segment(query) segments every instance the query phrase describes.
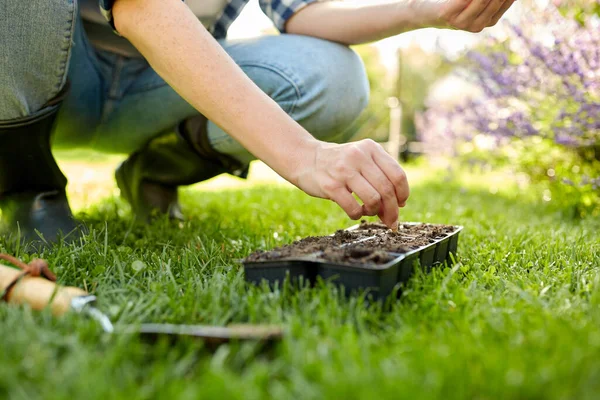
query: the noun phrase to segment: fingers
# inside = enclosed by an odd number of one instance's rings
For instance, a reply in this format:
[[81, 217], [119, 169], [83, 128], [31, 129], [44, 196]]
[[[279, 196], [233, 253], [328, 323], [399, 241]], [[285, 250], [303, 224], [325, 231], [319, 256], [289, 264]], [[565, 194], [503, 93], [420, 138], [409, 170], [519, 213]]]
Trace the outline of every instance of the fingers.
[[514, 4], [515, 0], [507, 0], [495, 14], [492, 18], [491, 23], [492, 26], [497, 24], [498, 22], [509, 8]]
[[330, 199], [337, 203], [346, 213], [351, 219], [356, 220], [360, 219], [363, 215], [363, 207], [359, 204], [351, 193], [351, 192], [344, 188], [340, 188], [330, 194]]
[[381, 148], [372, 156], [375, 162], [391, 183], [395, 191], [398, 207], [404, 207], [408, 198], [410, 193], [407, 177], [405, 173], [396, 160], [392, 158], [392, 157]]
[[474, 22], [474, 26], [484, 26], [482, 27], [492, 26], [491, 22], [493, 18], [506, 2], [506, 0], [491, 0], [490, 2], [483, 12], [478, 16]]
[[[511, 6], [515, 0], [473, 0], [472, 2], [465, 4], [464, 0], [454, 0], [452, 6], [448, 11], [448, 22], [456, 28], [472, 32], [480, 32], [487, 27], [493, 26], [499, 21], [502, 16]], [[454, 14], [461, 5], [464, 8], [458, 14]]]
[[[319, 159], [323, 160], [321, 164], [323, 174], [317, 174], [315, 177], [321, 189], [313, 190], [307, 185], [302, 185], [302, 189], [319, 197], [329, 198], [334, 201], [353, 219], [358, 219], [363, 216], [373, 216], [378, 215], [387, 226], [393, 229], [397, 226], [399, 208], [404, 206], [409, 194], [408, 184], [405, 173], [396, 161], [384, 151], [382, 147], [370, 139], [350, 144], [326, 147]], [[363, 204], [359, 204], [353, 193], [357, 195]]]
[[348, 183], [349, 189], [357, 195], [363, 201], [363, 214], [370, 216], [378, 215], [382, 200], [381, 192], [374, 181], [364, 177], [357, 173]]
[[[473, 31], [479, 28], [479, 26], [475, 26], [474, 23], [478, 16], [482, 14], [486, 9], [490, 3], [498, 0], [473, 0], [455, 19], [454, 23], [458, 28]], [[485, 26], [481, 26], [482, 30]]]
[[384, 223], [389, 226], [397, 220], [398, 216], [398, 210], [399, 206], [395, 188], [391, 181], [387, 177], [376, 163], [372, 163], [369, 165], [364, 166], [361, 170], [363, 176], [375, 189], [380, 196], [380, 201], [377, 208], [378, 213], [373, 215], [379, 215]]
[[[398, 208], [405, 206], [407, 200], [409, 195], [409, 189], [406, 175], [396, 160], [392, 157], [379, 145], [372, 141], [366, 141], [366, 145], [369, 152], [369, 159], [361, 165], [360, 171], [362, 175], [377, 192], [381, 198], [378, 215], [386, 225], [393, 228], [397, 224], [398, 216]], [[373, 211], [374, 207], [369, 210]]]

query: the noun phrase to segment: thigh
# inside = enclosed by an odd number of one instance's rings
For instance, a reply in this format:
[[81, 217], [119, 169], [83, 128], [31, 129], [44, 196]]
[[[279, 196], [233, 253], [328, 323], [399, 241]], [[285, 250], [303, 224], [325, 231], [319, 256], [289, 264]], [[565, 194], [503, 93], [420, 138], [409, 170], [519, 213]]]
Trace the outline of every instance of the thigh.
[[76, 5], [73, 0], [1, 0], [0, 5], [0, 121], [16, 119], [32, 115], [41, 110], [46, 103], [60, 92], [66, 80], [66, 67], [70, 56]]
[[96, 150], [111, 153], [129, 154], [142, 148], [148, 141], [166, 131], [171, 130], [181, 121], [189, 117], [197, 115], [197, 111], [175, 92], [143, 59], [127, 60], [120, 59], [124, 63], [119, 69], [119, 74], [115, 74], [104, 109], [102, 120], [96, 129], [89, 146]]
[[58, 115], [53, 144], [57, 148], [70, 148], [87, 146], [101, 122], [102, 107], [105, 99], [106, 85], [109, 78], [109, 70], [104, 69], [93, 48], [88, 41], [82, 26], [80, 17], [78, 17], [75, 28], [72, 47], [72, 54], [69, 66], [68, 77], [70, 88], [68, 95], [63, 104]]
[[225, 42], [223, 46], [229, 54], [251, 78], [254, 82], [278, 102], [287, 113], [317, 137], [327, 137], [334, 131], [343, 128], [361, 112], [368, 100], [369, 86], [363, 64], [359, 56], [347, 46], [313, 37], [286, 34], [275, 36], [268, 36], [247, 40]]
[[[285, 34], [276, 36], [267, 36], [253, 39], [223, 42], [223, 46], [228, 53], [252, 80], [269, 95], [296, 121], [316, 137], [322, 140], [339, 140], [340, 136], [351, 124], [368, 104], [369, 84], [362, 60], [353, 50], [340, 44], [312, 37]], [[251, 156], [241, 145], [215, 125], [210, 124], [209, 129], [211, 144], [219, 151], [232, 155], [241, 160], [249, 160]]]
[[[318, 137], [326, 138], [337, 133], [357, 116], [366, 104], [368, 93], [368, 84], [362, 63], [357, 55], [347, 47], [334, 43], [304, 36], [278, 35], [243, 40], [219, 42], [224, 49], [250, 78], [255, 83], [272, 98], [293, 118]], [[182, 120], [197, 115], [197, 111], [168, 86], [149, 66], [131, 82], [126, 82], [127, 88], [122, 98], [109, 115], [103, 120], [94, 140], [94, 147], [103, 151], [127, 153], [137, 150], [149, 140], [164, 131], [171, 129]], [[211, 131], [211, 140], [221, 149], [223, 142], [236, 145], [234, 140], [213, 125]]]

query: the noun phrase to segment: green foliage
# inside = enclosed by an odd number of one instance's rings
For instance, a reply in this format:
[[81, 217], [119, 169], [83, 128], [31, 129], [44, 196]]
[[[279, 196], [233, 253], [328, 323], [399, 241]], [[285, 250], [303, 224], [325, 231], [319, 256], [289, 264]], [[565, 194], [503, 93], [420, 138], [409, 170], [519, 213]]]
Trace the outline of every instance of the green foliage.
[[564, 198], [565, 213], [578, 218], [600, 215], [600, 100], [598, 48], [600, 40], [597, 29], [592, 26], [579, 25], [550, 7], [546, 9], [531, 9], [536, 24], [518, 26], [512, 25], [503, 40], [490, 38], [468, 53], [459, 65], [460, 73], [476, 84], [481, 91], [457, 104], [429, 109], [422, 120], [421, 136], [430, 152], [439, 154], [452, 152], [455, 159], [465, 156], [462, 160], [471, 163], [483, 163], [527, 174], [527, 179], [545, 184], [549, 192]]
[[415, 114], [424, 111], [426, 98], [432, 85], [452, 71], [453, 65], [445, 60], [440, 54], [427, 52], [423, 50], [418, 46], [413, 46], [403, 49], [399, 53], [399, 61], [396, 95], [399, 99], [402, 105], [403, 115], [403, 121], [402, 132], [411, 140], [415, 140], [417, 136], [415, 122]]
[[450, 72], [452, 65], [448, 63], [438, 54], [426, 52], [416, 45], [399, 51], [399, 65], [397, 71], [389, 73], [381, 62], [380, 55], [375, 47], [367, 45], [353, 47], [363, 59], [371, 87], [369, 104], [367, 108], [349, 130], [347, 137], [353, 137], [354, 139], [371, 138], [378, 141], [387, 141], [389, 133], [389, 115], [388, 100], [392, 95], [400, 100], [403, 111], [402, 132], [411, 140], [416, 139], [415, 114], [425, 108], [425, 99], [431, 85], [441, 77]]
[[381, 62], [380, 56], [378, 51], [375, 47], [367, 45], [354, 46], [354, 49], [361, 57], [365, 66], [370, 85], [370, 98], [368, 106], [344, 135], [346, 137], [351, 137], [355, 139], [371, 138], [375, 140], [382, 141], [386, 141], [389, 133], [388, 127], [389, 125], [389, 109], [387, 105], [387, 100], [390, 96], [392, 92], [392, 87], [387, 78], [387, 71], [385, 67]]
[[557, 5], [562, 14], [575, 20], [581, 25], [583, 26], [589, 23], [589, 16], [595, 16], [600, 17], [600, 0], [554, 0], [555, 5]]
[[485, 139], [482, 134], [474, 138], [473, 142], [464, 144], [459, 148], [460, 156], [455, 159], [456, 164], [475, 166], [479, 167], [486, 166], [507, 172], [523, 181], [536, 184], [547, 193], [543, 196], [549, 199], [555, 198], [555, 202], [563, 207], [561, 211], [564, 215], [575, 218], [600, 217], [600, 205], [598, 200], [600, 188], [593, 177], [597, 176], [600, 169], [600, 161], [596, 160], [590, 153], [593, 149], [571, 149], [558, 145], [552, 140], [538, 136], [512, 140], [504, 145], [495, 147], [492, 155], [485, 144]]
[[[453, 269], [441, 267], [427, 275], [417, 274], [404, 289], [401, 298], [384, 304], [369, 304], [361, 294], [348, 297], [326, 282], [313, 288], [284, 285], [274, 291], [245, 284], [237, 260], [257, 248], [270, 248], [306, 235], [326, 234], [352, 224], [333, 203], [311, 198], [294, 189], [271, 187], [213, 192], [184, 191], [183, 200], [193, 219], [181, 225], [160, 220], [148, 227], [133, 226], [121, 213], [122, 201], [110, 199], [85, 212], [92, 234], [75, 247], [57, 246], [44, 254], [63, 283], [85, 287], [99, 295], [101, 307], [119, 324], [146, 322], [222, 324], [246, 322], [283, 324], [289, 335], [271, 354], [258, 355], [254, 344], [224, 346], [211, 355], [198, 343], [186, 342], [175, 345], [143, 343], [131, 336], [105, 336], [93, 322], [74, 314], [58, 319], [20, 307], [0, 305], [0, 399], [169, 399], [232, 398], [236, 399], [287, 398], [466, 399], [596, 399], [600, 394], [600, 226], [597, 218], [575, 221], [556, 212], [562, 205], [541, 200], [536, 186], [520, 188], [505, 180], [490, 194], [493, 176], [466, 174], [458, 169], [450, 178], [443, 171], [408, 168], [408, 176], [414, 178], [409, 206], [402, 211], [402, 220], [465, 225], [460, 241], [458, 262]], [[0, 240], [0, 251], [11, 250]]]
[[415, 113], [422, 111], [425, 107], [425, 99], [431, 85], [443, 76], [449, 73], [452, 67], [438, 54], [426, 52], [416, 45], [399, 51], [398, 70], [392, 73], [388, 72], [383, 64], [376, 48], [368, 45], [353, 47], [361, 57], [365, 65], [371, 88], [369, 105], [344, 136], [356, 139], [370, 138], [382, 142], [388, 140], [390, 118], [388, 104], [388, 99], [393, 96], [398, 98], [402, 106], [402, 133], [411, 140], [416, 139]]

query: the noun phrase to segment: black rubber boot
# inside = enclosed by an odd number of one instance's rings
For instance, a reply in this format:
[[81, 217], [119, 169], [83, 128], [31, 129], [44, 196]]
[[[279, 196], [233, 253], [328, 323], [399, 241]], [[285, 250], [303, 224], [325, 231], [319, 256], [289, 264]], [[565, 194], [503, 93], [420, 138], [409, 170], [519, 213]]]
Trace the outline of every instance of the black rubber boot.
[[243, 178], [247, 176], [248, 168], [233, 158], [216, 152], [209, 146], [206, 130], [206, 118], [198, 116], [181, 123], [175, 130], [152, 140], [141, 150], [133, 154], [119, 166], [115, 174], [117, 183], [122, 195], [130, 204], [137, 219], [148, 223], [153, 215], [167, 215], [172, 219], [184, 220], [178, 200], [178, 187], [197, 183], [209, 179], [222, 173], [229, 173]]
[[67, 240], [73, 240], [79, 237], [80, 233], [68, 203], [65, 190], [67, 181], [56, 163], [50, 148], [50, 137], [60, 102], [58, 98], [43, 114], [11, 121], [0, 122], [0, 207], [1, 213], [0, 230], [16, 238], [17, 231], [26, 242], [34, 242], [36, 248], [54, 243], [61, 237]]

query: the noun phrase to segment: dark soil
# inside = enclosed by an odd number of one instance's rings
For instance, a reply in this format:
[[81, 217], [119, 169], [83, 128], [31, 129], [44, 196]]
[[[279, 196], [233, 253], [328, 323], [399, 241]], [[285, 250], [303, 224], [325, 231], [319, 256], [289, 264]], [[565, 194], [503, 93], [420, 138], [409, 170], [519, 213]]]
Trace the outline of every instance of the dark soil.
[[369, 223], [367, 224], [361, 224], [357, 230], [359, 232], [365, 232], [369, 236], [374, 236], [376, 237], [361, 244], [367, 245], [371, 248], [376, 248], [398, 253], [404, 253], [417, 248], [425, 246], [452, 233], [456, 228], [452, 226], [427, 224], [400, 224], [397, 232], [393, 232], [387, 229], [386, 225]]
[[376, 265], [385, 264], [391, 261], [398, 256], [383, 250], [375, 250], [358, 246], [353, 246], [340, 249], [329, 249], [316, 256], [316, 259], [322, 261], [327, 261], [339, 264], [374, 264]]
[[342, 245], [352, 243], [357, 240], [370, 236], [363, 231], [352, 231], [338, 230], [333, 236], [326, 236], [314, 237], [310, 236], [290, 244], [279, 247], [269, 251], [264, 251], [260, 250], [247, 257], [244, 261], [248, 262], [296, 258], [314, 253], [323, 251], [329, 248], [336, 248]]
[[394, 259], [398, 255], [393, 253], [404, 253], [425, 246], [454, 232], [455, 227], [446, 225], [418, 224], [400, 224], [397, 232], [393, 232], [384, 225], [375, 223], [367, 223], [363, 221], [358, 228], [351, 230], [339, 230], [332, 236], [308, 237], [294, 243], [280, 247], [270, 251], [257, 251], [246, 258], [243, 262], [259, 262], [263, 261], [307, 258], [346, 264], [384, 264]]

